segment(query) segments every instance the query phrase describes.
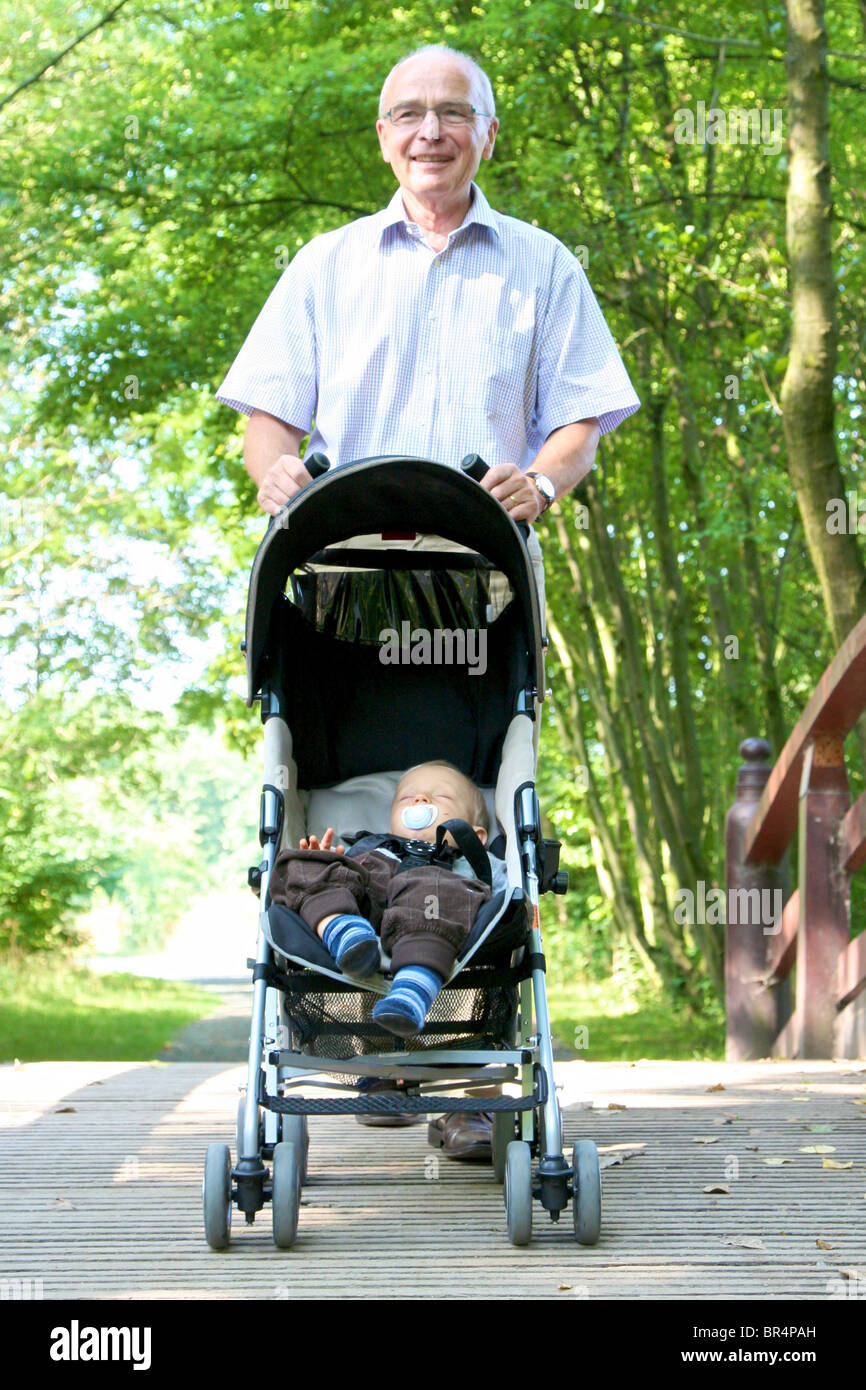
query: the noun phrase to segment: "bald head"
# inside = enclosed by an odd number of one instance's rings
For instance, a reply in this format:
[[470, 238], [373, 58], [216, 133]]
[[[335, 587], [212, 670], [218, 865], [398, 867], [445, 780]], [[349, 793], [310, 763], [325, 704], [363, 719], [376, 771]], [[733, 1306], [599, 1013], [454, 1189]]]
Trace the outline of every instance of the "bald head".
[[473, 103], [491, 116], [495, 114], [495, 102], [492, 86], [487, 76], [477, 63], [466, 54], [443, 45], [427, 45], [407, 54], [395, 64], [386, 78], [380, 96], [379, 107], [380, 115], [389, 109], [388, 93], [396, 72], [404, 73], [407, 65], [416, 66], [420, 69], [457, 65], [466, 73], [472, 83]]

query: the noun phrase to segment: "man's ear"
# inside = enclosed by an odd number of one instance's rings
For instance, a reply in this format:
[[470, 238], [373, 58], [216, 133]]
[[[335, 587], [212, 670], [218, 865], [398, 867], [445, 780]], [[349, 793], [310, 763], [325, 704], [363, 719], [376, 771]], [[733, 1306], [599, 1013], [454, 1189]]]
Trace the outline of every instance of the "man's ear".
[[390, 155], [387, 149], [385, 134], [385, 123], [379, 118], [376, 123], [376, 129], [383, 160], [389, 163], [391, 162]]
[[473, 828], [483, 846], [486, 846], [488, 839], [488, 832], [483, 826], [477, 825], [473, 827]]

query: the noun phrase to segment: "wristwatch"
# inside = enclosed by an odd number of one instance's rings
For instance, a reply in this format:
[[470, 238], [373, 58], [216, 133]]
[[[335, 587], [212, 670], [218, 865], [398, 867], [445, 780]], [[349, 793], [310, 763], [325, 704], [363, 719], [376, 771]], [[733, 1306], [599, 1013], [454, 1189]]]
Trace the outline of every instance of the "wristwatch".
[[545, 475], [541, 473], [529, 472], [525, 475], [532, 479], [538, 492], [540, 493], [544, 503], [540, 514], [544, 514], [554, 502], [556, 495], [555, 487], [552, 481]]

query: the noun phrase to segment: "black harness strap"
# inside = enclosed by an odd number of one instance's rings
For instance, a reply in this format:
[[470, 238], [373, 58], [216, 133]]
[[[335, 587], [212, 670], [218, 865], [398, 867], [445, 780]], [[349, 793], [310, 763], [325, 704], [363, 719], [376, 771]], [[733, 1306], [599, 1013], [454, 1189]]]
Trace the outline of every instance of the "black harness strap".
[[460, 819], [453, 819], [438, 825], [436, 833], [436, 851], [437, 857], [443, 848], [448, 848], [444, 844], [446, 834], [450, 833], [462, 856], [466, 858], [477, 878], [492, 889], [492, 872], [488, 856], [475, 830], [467, 823]]
[[[389, 833], [360, 832], [355, 835], [341, 835], [341, 839], [351, 846], [349, 856], [353, 858], [376, 849], [388, 850], [401, 860], [399, 873], [426, 864], [438, 864], [450, 869], [458, 858], [465, 857], [477, 878], [492, 889], [492, 871], [487, 853], [473, 828], [464, 821], [455, 819], [443, 823], [437, 827], [435, 844], [423, 840], [406, 838]], [[444, 842], [449, 831], [458, 848]]]

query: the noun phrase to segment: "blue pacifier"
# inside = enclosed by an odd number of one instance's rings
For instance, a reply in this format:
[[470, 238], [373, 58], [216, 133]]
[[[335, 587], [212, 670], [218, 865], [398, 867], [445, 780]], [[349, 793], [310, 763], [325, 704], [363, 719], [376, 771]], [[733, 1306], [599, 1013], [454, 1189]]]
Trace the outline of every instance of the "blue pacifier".
[[401, 814], [403, 823], [406, 828], [417, 831], [430, 827], [437, 819], [439, 815], [439, 808], [433, 803], [418, 803], [404, 808]]

